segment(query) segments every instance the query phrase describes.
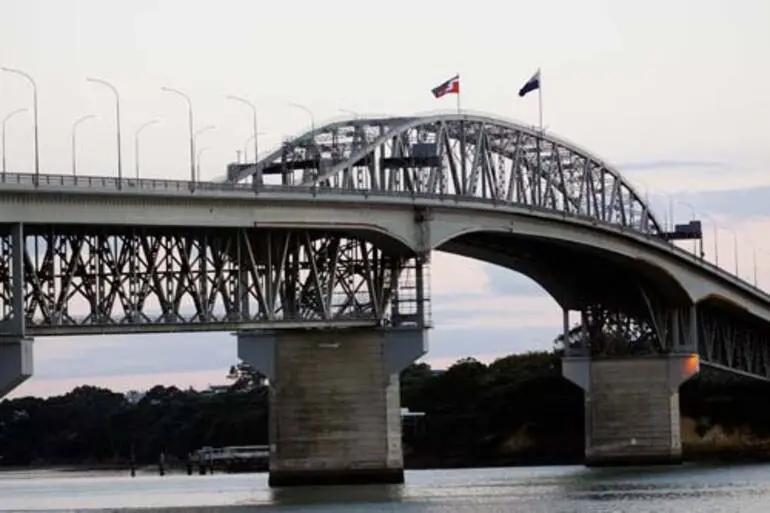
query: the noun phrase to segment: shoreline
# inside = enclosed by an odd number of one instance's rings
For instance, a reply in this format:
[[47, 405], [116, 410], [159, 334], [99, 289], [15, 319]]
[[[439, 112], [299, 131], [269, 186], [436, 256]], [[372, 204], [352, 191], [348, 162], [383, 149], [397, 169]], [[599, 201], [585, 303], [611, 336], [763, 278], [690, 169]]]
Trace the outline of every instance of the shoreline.
[[[434, 458], [415, 458], [405, 461], [404, 470], [431, 470], [475, 468], [486, 468], [562, 466], [583, 465], [583, 458], [565, 457], [540, 458], [534, 457], [510, 457], [491, 459]], [[763, 450], [749, 449], [685, 449], [682, 463], [709, 463], [714, 464], [731, 463], [770, 463], [770, 453], [763, 446]], [[130, 463], [79, 464], [37, 464], [25, 466], [0, 466], [0, 473], [46, 472], [66, 474], [71, 473], [98, 472], [113, 473], [130, 472]], [[166, 462], [164, 468], [166, 473], [186, 473], [186, 462]], [[135, 464], [136, 474], [158, 474], [158, 464]], [[226, 472], [222, 470], [216, 470], [216, 474], [229, 473], [260, 473], [265, 471], [249, 470], [242, 472]], [[199, 475], [196, 471], [192, 475]]]

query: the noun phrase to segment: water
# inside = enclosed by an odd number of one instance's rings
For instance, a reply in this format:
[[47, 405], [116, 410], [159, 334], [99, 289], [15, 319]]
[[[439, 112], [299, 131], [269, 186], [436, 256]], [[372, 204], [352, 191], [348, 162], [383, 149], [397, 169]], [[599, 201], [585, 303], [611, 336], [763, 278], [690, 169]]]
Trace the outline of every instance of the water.
[[680, 467], [628, 469], [587, 469], [575, 466], [555, 467], [408, 471], [406, 475], [407, 484], [399, 486], [336, 487], [270, 490], [267, 486], [267, 474], [249, 474], [202, 476], [172, 475], [164, 477], [145, 475], [130, 478], [124, 473], [7, 472], [0, 474], [0, 511], [123, 511], [140, 508], [145, 512], [170, 512], [193, 511], [199, 513], [285, 512], [342, 513], [350, 512], [465, 513], [477, 512], [506, 513], [649, 513], [689, 512], [708, 513], [765, 513], [770, 499], [770, 465], [714, 466], [685, 465]]

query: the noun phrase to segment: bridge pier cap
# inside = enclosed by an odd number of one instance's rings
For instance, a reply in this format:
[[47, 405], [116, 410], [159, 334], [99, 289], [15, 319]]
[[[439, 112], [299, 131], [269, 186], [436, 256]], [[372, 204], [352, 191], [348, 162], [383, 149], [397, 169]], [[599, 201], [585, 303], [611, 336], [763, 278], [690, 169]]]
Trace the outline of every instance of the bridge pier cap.
[[241, 359], [267, 376], [270, 381], [270, 487], [289, 486], [394, 483], [403, 483], [399, 371], [427, 352], [427, 332], [423, 328], [364, 328], [254, 331], [238, 333], [238, 354]]

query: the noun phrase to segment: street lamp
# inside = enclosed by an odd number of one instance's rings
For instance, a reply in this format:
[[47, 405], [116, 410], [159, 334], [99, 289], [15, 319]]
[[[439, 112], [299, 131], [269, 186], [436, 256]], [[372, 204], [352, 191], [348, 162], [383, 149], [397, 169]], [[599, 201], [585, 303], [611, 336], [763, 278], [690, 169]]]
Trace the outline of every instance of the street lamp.
[[[198, 149], [197, 148], [197, 141], [199, 136], [208, 131], [213, 130], [216, 128], [214, 125], [208, 125], [201, 128], [195, 132], [193, 138], [194, 148]], [[196, 176], [195, 181], [198, 182], [200, 181], [200, 165], [198, 160], [203, 152], [202, 151], [196, 153]]]
[[712, 225], [713, 231], [714, 241], [713, 245], [714, 251], [714, 264], [719, 268], [718, 250], [718, 231], [719, 225], [714, 218], [709, 215], [705, 213], [701, 213], [702, 216], [710, 221]]
[[117, 144], [118, 188], [122, 187], [122, 165], [121, 142], [120, 104], [120, 96], [116, 88], [111, 84], [103, 79], [90, 77], [85, 80], [90, 82], [100, 84], [110, 89], [115, 96], [116, 106], [116, 124]]
[[201, 128], [194, 133], [193, 137], [194, 145], [197, 144], [197, 138], [202, 134], [208, 131], [213, 130], [216, 128], [214, 125], [208, 125]]
[[[255, 140], [255, 136], [251, 134], [244, 142], [243, 148], [244, 162], [246, 162], [247, 158], [248, 151], [247, 151], [249, 143], [253, 140]], [[257, 136], [267, 134], [264, 132], [259, 132], [258, 131]], [[255, 156], [255, 162], [257, 162], [258, 156]], [[258, 150], [257, 144], [253, 149]]]
[[[256, 106], [250, 101], [244, 98], [238, 96], [232, 95], [228, 95], [227, 99], [242, 103], [250, 108], [252, 112], [252, 137], [254, 141], [254, 145], [255, 165], [258, 158], [258, 147], [259, 149], [258, 138], [259, 133], [258, 130], [258, 119]], [[244, 159], [246, 159], [246, 154], [244, 150]]]
[[158, 119], [153, 119], [142, 124], [135, 132], [134, 137], [134, 149], [135, 167], [135, 171], [136, 179], [139, 180], [140, 176], [139, 144], [139, 136], [143, 130], [152, 125], [159, 123], [161, 121]]
[[341, 112], [352, 115], [355, 118], [353, 119], [357, 119], [359, 116], [357, 112], [351, 110], [345, 109], [338, 109], [339, 112]]
[[20, 108], [13, 111], [7, 114], [4, 118], [2, 124], [2, 175], [4, 176], [6, 172], [6, 126], [9, 120], [15, 116], [19, 114], [27, 111], [28, 109], [24, 108]]
[[300, 109], [304, 111], [310, 116], [311, 124], [311, 134], [314, 134], [315, 130], [315, 121], [314, 116], [311, 110], [305, 106], [297, 103], [290, 103], [287, 105]]
[[[676, 199], [676, 202], [684, 206], [688, 207], [691, 213], [691, 221], [697, 221], [697, 215], [696, 210], [692, 204], [686, 201], [680, 199]], [[697, 253], [697, 240], [693, 239], [692, 251], [694, 255]], [[703, 246], [702, 248], [703, 242], [701, 235], [701, 255], [703, 252]]]
[[731, 232], [733, 236], [734, 246], [734, 250], [735, 272], [735, 276], [740, 278], [739, 270], [738, 255], [739, 255], [738, 248], [738, 236], [735, 230], [731, 229], [732, 228], [727, 228], [729, 232]]
[[197, 176], [197, 181], [200, 182], [201, 180], [201, 156], [204, 152], [208, 150], [208, 148], [204, 147], [199, 149], [198, 149], [196, 154]]
[[10, 73], [19, 75], [28, 80], [32, 87], [33, 95], [33, 107], [34, 129], [34, 144], [35, 166], [35, 182], [37, 185], [39, 174], [39, 151], [38, 128], [38, 97], [36, 84], [33, 78], [28, 74], [22, 70], [5, 67], [0, 66], [0, 71], [4, 71]]
[[81, 117], [74, 122], [72, 126], [71, 135], [72, 168], [72, 175], [77, 177], [77, 150], [76, 141], [77, 127], [82, 123], [88, 120], [97, 118], [97, 116], [93, 114], [89, 114]]
[[164, 86], [161, 89], [162, 91], [175, 94], [183, 98], [187, 102], [188, 110], [188, 115], [190, 155], [190, 162], [191, 182], [195, 182], [196, 175], [194, 142], [193, 125], [193, 117], [192, 102], [189, 96], [180, 90]]

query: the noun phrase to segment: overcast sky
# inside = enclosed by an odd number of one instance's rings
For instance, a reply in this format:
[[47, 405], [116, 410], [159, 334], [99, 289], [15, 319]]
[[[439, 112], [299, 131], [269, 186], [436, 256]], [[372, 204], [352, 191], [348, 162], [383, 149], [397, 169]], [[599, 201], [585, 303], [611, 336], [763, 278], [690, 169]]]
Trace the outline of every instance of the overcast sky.
[[[220, 176], [251, 133], [249, 111], [224, 97], [232, 93], [253, 99], [260, 111], [260, 146], [266, 149], [310, 127], [309, 114], [287, 103], [301, 103], [313, 112], [316, 125], [349, 112], [406, 114], [454, 108], [454, 98], [434, 100], [429, 89], [460, 72], [463, 107], [537, 123], [537, 96], [517, 97], [517, 89], [541, 66], [545, 123], [550, 129], [615, 164], [648, 196], [661, 217], [673, 202], [676, 220], [687, 221], [694, 211], [706, 224], [708, 258], [713, 259], [714, 223], [720, 264], [733, 268], [733, 244], [738, 242], [740, 274], [752, 279], [755, 254], [759, 279], [770, 288], [770, 221], [770, 3], [766, 0], [655, 0], [628, 2], [605, 0], [476, 1], [470, 4], [445, 0], [371, 2], [294, 0], [271, 2], [248, 0], [0, 0], [0, 65], [24, 69], [35, 77], [39, 87], [41, 163], [43, 173], [70, 173], [70, 127], [81, 115], [99, 115], [78, 128], [79, 174], [107, 176], [116, 172], [113, 98], [106, 88], [84, 81], [90, 75], [108, 80], [121, 90], [125, 170], [133, 174], [133, 132], [147, 120], [162, 119], [142, 135], [141, 175], [184, 179], [188, 175], [186, 113], [182, 99], [160, 92], [161, 85], [181, 88], [192, 96], [197, 127], [217, 126], [201, 137], [203, 179]], [[550, 348], [561, 322], [559, 306], [534, 283], [512, 272], [438, 253], [431, 268], [435, 324], [426, 360], [440, 367], [469, 354], [486, 361], [507, 353]], [[55, 395], [85, 383], [121, 389], [145, 389], [157, 383], [201, 387], [222, 382], [228, 366], [237, 361], [234, 338], [225, 334], [53, 338], [36, 340], [36, 375], [13, 394]], [[24, 112], [7, 123], [7, 170], [28, 172], [33, 164], [31, 116]], [[29, 86], [17, 76], [0, 75], [0, 116], [30, 105]]]

